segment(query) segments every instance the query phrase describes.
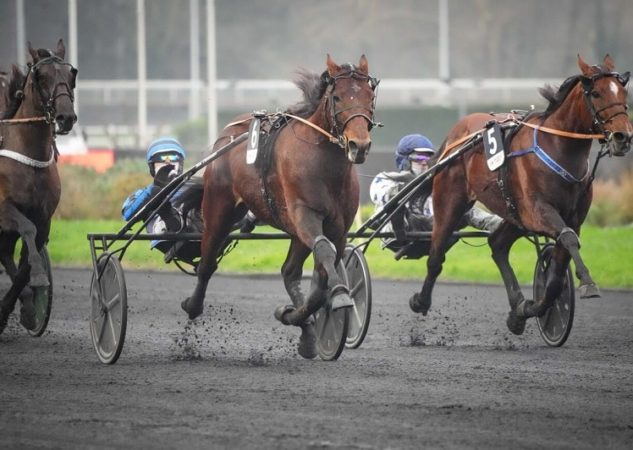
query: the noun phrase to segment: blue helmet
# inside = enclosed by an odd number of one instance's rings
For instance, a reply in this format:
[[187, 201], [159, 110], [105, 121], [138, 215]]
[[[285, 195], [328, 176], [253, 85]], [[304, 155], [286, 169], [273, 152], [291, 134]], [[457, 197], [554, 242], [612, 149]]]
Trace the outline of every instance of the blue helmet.
[[[161, 161], [162, 157], [161, 155], [177, 155], [177, 159], [181, 162], [185, 159], [186, 155], [185, 150], [176, 138], [170, 137], [162, 137], [153, 141], [149, 146], [146, 154], [146, 158], [151, 175], [155, 177], [154, 163]], [[180, 171], [182, 171], [182, 164], [179, 164]]]
[[395, 151], [395, 157], [396, 167], [400, 170], [406, 170], [410, 168], [410, 161], [411, 157], [414, 153], [426, 153], [430, 155], [435, 153], [432, 142], [426, 137], [420, 134], [411, 134], [403, 137], [398, 144]]

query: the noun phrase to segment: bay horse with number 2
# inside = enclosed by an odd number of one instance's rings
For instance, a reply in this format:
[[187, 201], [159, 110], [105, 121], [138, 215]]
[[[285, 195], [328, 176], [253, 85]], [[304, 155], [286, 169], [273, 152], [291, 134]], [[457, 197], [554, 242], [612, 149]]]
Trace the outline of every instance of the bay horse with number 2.
[[[354, 219], [359, 203], [359, 188], [355, 165], [364, 162], [371, 147], [370, 131], [375, 124], [373, 118], [377, 80], [369, 76], [367, 59], [363, 54], [357, 66], [350, 64], [337, 65], [328, 54], [326, 64], [328, 69], [320, 75], [301, 71], [297, 84], [303, 91], [304, 101], [290, 108], [287, 114], [282, 114], [284, 124], [274, 140], [269, 163], [258, 160], [253, 164], [246, 164], [246, 143], [241, 144], [209, 165], [205, 170], [203, 202], [204, 228], [201, 245], [202, 260], [197, 270], [198, 281], [192, 296], [183, 301], [182, 306], [192, 320], [201, 314], [208, 281], [217, 268], [217, 256], [233, 224], [250, 209], [259, 220], [286, 231], [290, 236], [290, 248], [281, 270], [285, 287], [294, 305], [279, 307], [274, 314], [283, 324], [301, 327], [302, 332], [297, 351], [305, 358], [314, 358], [317, 354], [313, 315], [330, 297], [333, 309], [353, 306], [348, 289], [337, 273], [336, 266], [343, 254], [347, 233]], [[249, 130], [249, 115], [237, 118], [224, 129], [215, 144], [216, 149]], [[310, 293], [306, 296], [301, 288], [302, 267], [311, 252], [314, 256], [314, 269]], [[257, 166], [265, 163], [270, 167], [262, 178]]]
[[[550, 102], [545, 112], [531, 114], [517, 123], [518, 129], [506, 147], [508, 151], [505, 163], [505, 190], [497, 172], [488, 169], [482, 143], [467, 151], [434, 177], [432, 191], [435, 212], [431, 247], [427, 263], [427, 275], [420, 293], [416, 293], [409, 302], [413, 311], [426, 314], [431, 304], [432, 289], [441, 271], [451, 233], [465, 212], [478, 200], [496, 214], [504, 218], [504, 222], [488, 239], [493, 258], [502, 275], [511, 308], [507, 322], [510, 332], [522, 335], [527, 318], [542, 315], [560, 294], [570, 258], [574, 260], [582, 297], [595, 297], [601, 295], [580, 255], [580, 229], [591, 204], [593, 175], [588, 161], [593, 138], [599, 138], [608, 149], [609, 155], [623, 156], [630, 150], [633, 129], [627, 113], [627, 85], [629, 73], [616, 73], [612, 59], [608, 54], [601, 65], [590, 66], [578, 55], [578, 64], [581, 73], [565, 80], [557, 91], [547, 85], [540, 93]], [[529, 232], [546, 236], [556, 241], [546, 276], [546, 285], [543, 298], [525, 300], [509, 261], [509, 251], [515, 240]], [[484, 131], [491, 120], [500, 121], [499, 115], [476, 113], [461, 119], [450, 131], [441, 149], [440, 160], [449, 153], [451, 144]], [[510, 115], [504, 120], [515, 120]]]
[[[1, 91], [6, 109], [0, 117], [0, 259], [13, 283], [0, 304], [0, 332], [2, 332], [18, 298], [22, 301], [20, 321], [25, 328], [32, 329], [36, 326], [33, 295], [47, 295], [46, 290], [49, 285], [48, 276], [40, 252], [48, 240], [52, 216], [58, 204], [61, 192], [61, 186], [56, 164], [55, 134], [63, 134], [70, 131], [77, 119], [73, 104], [77, 70], [64, 60], [66, 47], [60, 38], [55, 50], [33, 49], [29, 42], [28, 49], [31, 58], [25, 75], [15, 65], [6, 85]], [[20, 237], [23, 242], [19, 265], [15, 265], [13, 255], [17, 241]], [[32, 289], [26, 289], [27, 283]]]

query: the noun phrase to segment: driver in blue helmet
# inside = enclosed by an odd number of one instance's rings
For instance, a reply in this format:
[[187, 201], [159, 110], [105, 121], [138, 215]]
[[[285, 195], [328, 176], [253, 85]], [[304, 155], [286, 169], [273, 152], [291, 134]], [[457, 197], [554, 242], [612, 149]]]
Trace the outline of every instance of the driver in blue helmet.
[[[388, 201], [406, 184], [412, 180], [418, 175], [428, 170], [430, 161], [436, 152], [432, 143], [427, 137], [420, 134], [409, 134], [400, 139], [395, 151], [395, 161], [398, 171], [390, 172], [382, 172], [376, 175], [370, 186], [370, 197], [377, 211], [381, 210]], [[432, 227], [433, 209], [432, 199], [430, 195], [425, 198], [415, 196], [407, 203], [407, 226], [414, 231], [430, 231]], [[492, 232], [501, 224], [502, 220], [499, 216], [491, 214], [474, 205], [464, 216], [465, 223], [478, 229]], [[391, 231], [391, 224], [387, 224], [382, 230]]]
[[[153, 179], [152, 183], [136, 191], [125, 200], [122, 207], [122, 215], [125, 220], [129, 220], [163, 188], [173, 179], [183, 172], [186, 153], [183, 147], [178, 140], [172, 137], [162, 137], [155, 140], [149, 145], [146, 155], [149, 172]], [[179, 212], [173, 205], [185, 187], [184, 185], [174, 196], [171, 200], [158, 210], [158, 215], [147, 224], [147, 232], [153, 234], [161, 234], [167, 232], [179, 232], [183, 226], [183, 221]], [[172, 242], [155, 240], [151, 242], [151, 247], [165, 252], [171, 247]], [[148, 216], [152, 211], [147, 211]]]
[[[153, 178], [153, 182], [136, 191], [125, 200], [122, 207], [122, 215], [125, 220], [129, 220], [163, 188], [172, 180], [183, 173], [186, 152], [178, 140], [172, 137], [162, 137], [155, 140], [149, 145], [146, 156], [149, 172]], [[202, 179], [198, 178], [192, 178], [184, 183], [174, 194], [169, 201], [158, 210], [158, 215], [145, 225], [149, 234], [162, 234], [166, 232], [177, 233], [183, 230], [188, 232], [201, 233], [203, 229], [202, 218], [200, 213], [203, 189]], [[178, 251], [178, 256], [198, 254], [200, 249], [194, 249], [180, 241], [152, 240], [150, 248], [157, 248], [166, 254], [165, 258], [168, 263]], [[250, 232], [255, 226], [257, 218], [249, 211], [243, 219], [234, 225], [234, 229], [239, 229], [243, 232]], [[144, 219], [153, 211], [146, 211]]]

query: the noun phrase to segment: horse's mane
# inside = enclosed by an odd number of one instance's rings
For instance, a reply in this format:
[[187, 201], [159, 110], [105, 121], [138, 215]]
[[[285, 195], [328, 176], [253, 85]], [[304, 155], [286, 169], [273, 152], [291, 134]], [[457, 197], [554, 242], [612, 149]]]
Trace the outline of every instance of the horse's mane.
[[291, 106], [287, 110], [288, 113], [304, 118], [310, 117], [316, 110], [328, 84], [323, 80], [323, 76], [305, 69], [297, 69], [297, 77], [294, 81], [295, 85], [303, 92], [303, 100]]
[[[539, 93], [549, 102], [549, 104], [545, 111], [538, 115], [544, 119], [554, 112], [563, 102], [570, 92], [581, 79], [582, 75], [575, 75], [569, 77], [562, 83], [558, 89], [550, 85], [545, 85], [543, 88], [539, 89]], [[608, 73], [609, 69], [603, 65], [595, 65], [591, 67], [595, 71], [594, 75], [598, 75]]]
[[6, 110], [0, 112], [2, 119], [10, 119], [15, 115], [21, 104], [24, 95], [19, 95], [19, 93], [23, 88], [26, 76], [16, 65], [13, 65], [11, 74], [8, 78], [8, 82], [5, 88], [0, 90], [0, 95], [4, 96], [2, 104], [6, 105]]

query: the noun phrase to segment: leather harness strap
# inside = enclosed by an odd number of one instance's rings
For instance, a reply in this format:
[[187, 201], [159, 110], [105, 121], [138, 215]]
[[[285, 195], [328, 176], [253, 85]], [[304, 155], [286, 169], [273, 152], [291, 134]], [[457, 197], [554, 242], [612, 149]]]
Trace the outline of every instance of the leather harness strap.
[[514, 119], [519, 123], [526, 126], [546, 133], [570, 138], [591, 140], [596, 139], [604, 139], [606, 135], [602, 134], [587, 134], [571, 132], [549, 128], [522, 121], [522, 120]]

